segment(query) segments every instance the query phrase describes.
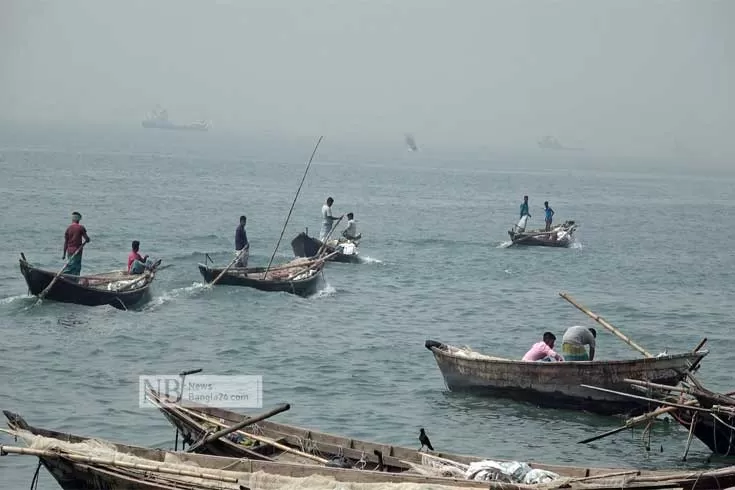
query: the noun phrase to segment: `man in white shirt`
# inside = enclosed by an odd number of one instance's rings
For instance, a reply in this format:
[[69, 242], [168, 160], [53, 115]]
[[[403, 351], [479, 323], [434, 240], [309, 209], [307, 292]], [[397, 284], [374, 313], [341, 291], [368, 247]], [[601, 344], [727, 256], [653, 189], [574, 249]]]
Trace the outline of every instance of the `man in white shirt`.
[[354, 218], [354, 214], [350, 212], [347, 215], [348, 221], [346, 229], [342, 233], [343, 237], [349, 240], [359, 240], [362, 236], [357, 234], [356, 225]]
[[335, 220], [339, 219], [332, 216], [331, 207], [334, 201], [332, 197], [328, 197], [325, 204], [322, 207], [321, 214], [322, 212], [322, 221], [323, 221], [319, 239], [323, 242], [332, 230], [333, 224]]

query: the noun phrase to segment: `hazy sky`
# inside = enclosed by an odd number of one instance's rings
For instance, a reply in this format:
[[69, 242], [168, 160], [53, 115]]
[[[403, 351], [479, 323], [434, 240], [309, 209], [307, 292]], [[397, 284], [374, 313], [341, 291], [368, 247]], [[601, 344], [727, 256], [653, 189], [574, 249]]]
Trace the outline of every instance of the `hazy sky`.
[[570, 146], [670, 151], [678, 144], [680, 149], [722, 157], [735, 155], [733, 86], [735, 82], [735, 2], [634, 0], [527, 1], [457, 0], [332, 1], [310, 0], [217, 1], [169, 0], [0, 0], [0, 119], [127, 123], [138, 126], [145, 113], [158, 103], [168, 108], [171, 119], [181, 123], [200, 118], [213, 119], [215, 130], [273, 130], [292, 134], [385, 139], [413, 131], [420, 145], [429, 141], [445, 144], [480, 143], [505, 147], [532, 145], [548, 133]]

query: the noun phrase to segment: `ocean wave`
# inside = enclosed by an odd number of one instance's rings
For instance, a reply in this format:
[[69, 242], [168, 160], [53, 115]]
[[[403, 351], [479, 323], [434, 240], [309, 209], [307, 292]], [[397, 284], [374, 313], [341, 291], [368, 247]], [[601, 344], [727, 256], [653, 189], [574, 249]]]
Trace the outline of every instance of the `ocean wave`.
[[204, 290], [207, 285], [203, 282], [195, 282], [189, 286], [178, 288], [163, 292], [161, 295], [155, 296], [141, 309], [145, 311], [154, 309], [183, 297], [188, 298], [192, 297]]
[[381, 260], [376, 258], [368, 257], [370, 256], [366, 256], [364, 257], [360, 257], [360, 261], [361, 263], [372, 264], [381, 264], [385, 263]]

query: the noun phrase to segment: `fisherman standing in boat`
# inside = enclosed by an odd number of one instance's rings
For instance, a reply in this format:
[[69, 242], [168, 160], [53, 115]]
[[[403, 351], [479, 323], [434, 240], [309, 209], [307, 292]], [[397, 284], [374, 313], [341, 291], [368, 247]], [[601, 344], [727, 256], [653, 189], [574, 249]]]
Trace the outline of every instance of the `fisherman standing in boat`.
[[553, 350], [556, 338], [554, 334], [550, 332], [544, 332], [542, 341], [535, 343], [529, 351], [522, 358], [523, 361], [549, 361], [554, 358], [558, 361], [564, 361], [564, 358]]
[[520, 206], [520, 218], [523, 218], [524, 216], [528, 216], [528, 218], [531, 218], [531, 215], [529, 213], [529, 209], [528, 196], [526, 195], [523, 202]]
[[72, 213], [72, 224], [68, 226], [65, 232], [64, 246], [63, 250], [62, 261], [69, 255], [69, 260], [63, 271], [64, 274], [80, 276], [81, 275], [83, 246], [90, 242], [90, 238], [88, 237], [86, 228], [78, 223], [82, 217], [80, 213], [76, 211]]
[[341, 218], [336, 218], [332, 216], [331, 207], [334, 201], [332, 197], [328, 197], [325, 204], [322, 207], [321, 214], [322, 212], [322, 227], [320, 233], [320, 241], [324, 242], [326, 238], [330, 233], [335, 221]]
[[246, 216], [242, 215], [239, 220], [239, 224], [236, 228], [235, 235], [235, 254], [238, 258], [233, 266], [237, 267], [247, 268], [247, 266], [249, 255], [249, 243], [245, 229], [246, 223]]
[[545, 223], [545, 231], [550, 231], [553, 217], [554, 213], [553, 209], [549, 207], [549, 205], [548, 201], [544, 201]]
[[347, 214], [348, 221], [346, 229], [342, 233], [343, 237], [349, 240], [359, 240], [362, 236], [357, 234], [356, 225], [354, 218], [354, 214], [351, 212]]
[[[581, 326], [573, 326], [566, 330], [562, 340], [562, 352], [566, 361], [594, 361], [596, 340], [596, 331], [593, 327], [588, 328]], [[585, 345], [589, 345], [589, 355], [586, 350]]]

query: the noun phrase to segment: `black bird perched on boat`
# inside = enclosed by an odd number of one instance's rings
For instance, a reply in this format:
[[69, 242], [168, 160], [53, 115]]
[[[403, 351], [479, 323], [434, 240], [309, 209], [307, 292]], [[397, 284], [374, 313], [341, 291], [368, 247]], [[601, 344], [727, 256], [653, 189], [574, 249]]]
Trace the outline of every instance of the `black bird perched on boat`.
[[420, 430], [419, 439], [420, 443], [421, 441], [421, 446], [419, 450], [420, 451], [425, 445], [429, 450], [434, 451], [434, 449], [428, 437], [425, 432], [424, 428], [421, 428]]

